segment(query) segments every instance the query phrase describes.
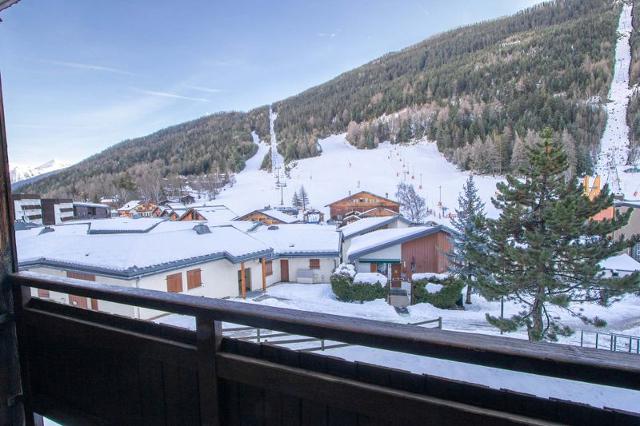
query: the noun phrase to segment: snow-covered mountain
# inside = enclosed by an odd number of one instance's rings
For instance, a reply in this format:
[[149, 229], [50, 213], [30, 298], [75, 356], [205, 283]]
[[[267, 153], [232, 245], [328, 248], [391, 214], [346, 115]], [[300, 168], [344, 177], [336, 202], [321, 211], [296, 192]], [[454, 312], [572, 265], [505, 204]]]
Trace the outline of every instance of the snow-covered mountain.
[[66, 168], [70, 165], [70, 164], [54, 159], [53, 159], [37, 166], [25, 165], [16, 165], [10, 169], [10, 178], [12, 183], [14, 183], [35, 177], [41, 175]]

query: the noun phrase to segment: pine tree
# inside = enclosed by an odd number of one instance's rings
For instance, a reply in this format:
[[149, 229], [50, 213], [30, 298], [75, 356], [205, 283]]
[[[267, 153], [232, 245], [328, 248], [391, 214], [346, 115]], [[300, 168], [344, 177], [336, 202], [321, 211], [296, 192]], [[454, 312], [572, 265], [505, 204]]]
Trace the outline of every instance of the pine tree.
[[294, 192], [292, 199], [292, 206], [298, 209], [301, 209], [301, 203], [300, 199], [298, 195], [298, 192]]
[[559, 335], [570, 335], [574, 330], [562, 324], [552, 310], [563, 309], [587, 323], [602, 327], [605, 322], [596, 317], [589, 318], [575, 309], [576, 305], [583, 302], [598, 301], [603, 290], [617, 297], [627, 292], [638, 290], [638, 273], [621, 278], [604, 278], [599, 262], [621, 251], [637, 240], [637, 235], [628, 242], [612, 239], [611, 234], [626, 224], [630, 215], [617, 213], [614, 218], [596, 221], [590, 218], [613, 204], [613, 198], [607, 187], [593, 201], [586, 197], [580, 184], [574, 179], [567, 181], [565, 173], [569, 166], [567, 158], [559, 143], [551, 140], [551, 130], [547, 129], [543, 133], [544, 139], [527, 149], [527, 166], [520, 169], [521, 178], [506, 176], [507, 182], [497, 184], [498, 194], [492, 202], [501, 213], [498, 219], [488, 221], [489, 242], [487, 255], [482, 257], [483, 266], [490, 274], [483, 276], [483, 291], [494, 297], [504, 297], [522, 304], [522, 311], [506, 320], [487, 315], [487, 321], [504, 331], [513, 331], [524, 326], [531, 341], [547, 340], [555, 341]]
[[300, 201], [300, 206], [304, 212], [306, 210], [309, 204], [309, 198], [308, 194], [305, 189], [304, 186], [300, 186], [298, 197]]
[[466, 299], [464, 303], [471, 304], [471, 296], [477, 276], [481, 275], [479, 259], [486, 251], [484, 244], [486, 237], [486, 218], [484, 209], [485, 205], [478, 196], [477, 189], [472, 175], [470, 175], [458, 197], [458, 209], [456, 209], [456, 216], [451, 220], [452, 225], [457, 232], [453, 238], [453, 248], [449, 256], [451, 263], [451, 271], [462, 279], [467, 285]]

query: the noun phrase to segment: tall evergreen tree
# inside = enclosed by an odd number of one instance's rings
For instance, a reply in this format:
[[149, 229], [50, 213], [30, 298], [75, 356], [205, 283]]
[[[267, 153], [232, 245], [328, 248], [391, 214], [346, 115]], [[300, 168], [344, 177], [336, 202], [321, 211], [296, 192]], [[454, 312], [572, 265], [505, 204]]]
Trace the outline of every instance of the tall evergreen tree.
[[292, 199], [292, 206], [298, 209], [301, 209], [301, 203], [300, 199], [298, 195], [298, 192], [294, 192]]
[[612, 219], [592, 220], [594, 215], [613, 205], [613, 197], [606, 186], [599, 196], [591, 200], [585, 195], [581, 186], [575, 179], [567, 180], [565, 173], [569, 166], [567, 156], [557, 141], [552, 141], [552, 131], [545, 129], [542, 140], [527, 148], [528, 162], [520, 171], [521, 178], [507, 176], [507, 182], [497, 184], [498, 194], [492, 202], [501, 213], [498, 219], [488, 221], [489, 239], [487, 256], [482, 257], [483, 265], [491, 274], [484, 281], [483, 290], [495, 297], [501, 297], [521, 303], [522, 311], [506, 320], [488, 315], [486, 320], [502, 330], [509, 332], [525, 326], [531, 341], [547, 340], [556, 341], [558, 335], [570, 335], [573, 331], [559, 320], [554, 310], [563, 309], [587, 323], [602, 326], [604, 322], [596, 317], [590, 319], [575, 308], [581, 302], [598, 301], [603, 290], [617, 296], [639, 288], [638, 273], [620, 278], [605, 278], [599, 265], [601, 261], [619, 252], [639, 238], [634, 236], [630, 242], [612, 239], [612, 233], [628, 223], [630, 212], [623, 214], [617, 213]]
[[482, 275], [479, 259], [486, 251], [485, 243], [486, 239], [486, 218], [484, 209], [485, 205], [478, 196], [477, 189], [472, 175], [470, 175], [458, 197], [458, 207], [455, 212], [456, 216], [451, 220], [452, 225], [457, 232], [453, 238], [453, 248], [449, 256], [452, 272], [460, 277], [467, 284], [466, 298], [465, 303], [471, 304], [471, 295], [475, 285], [476, 277]]
[[300, 201], [300, 206], [304, 212], [306, 210], [309, 204], [309, 198], [308, 194], [305, 189], [304, 186], [300, 186], [298, 197]]

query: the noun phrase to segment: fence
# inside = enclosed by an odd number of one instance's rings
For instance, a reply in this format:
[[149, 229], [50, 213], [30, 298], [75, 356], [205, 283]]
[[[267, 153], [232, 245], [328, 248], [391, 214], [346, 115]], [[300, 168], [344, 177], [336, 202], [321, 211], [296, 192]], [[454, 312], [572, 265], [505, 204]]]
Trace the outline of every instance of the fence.
[[[296, 345], [315, 342], [319, 342], [319, 346], [306, 347], [293, 349], [303, 352], [314, 352], [347, 347], [352, 345], [346, 343], [336, 342], [334, 341], [290, 334], [289, 333], [275, 332], [273, 330], [250, 327], [231, 327], [222, 329], [223, 334], [240, 340], [249, 341], [257, 343], [268, 343], [291, 348], [291, 345]], [[406, 325], [423, 326], [421, 325], [436, 324], [436, 329], [442, 329], [442, 316], [435, 319], [412, 323]], [[249, 336], [238, 336], [233, 333], [250, 332]]]
[[614, 333], [593, 332], [582, 330], [580, 332], [580, 347], [592, 347], [596, 349], [604, 349], [616, 352], [624, 352], [636, 354], [640, 354], [640, 336], [636, 336]]

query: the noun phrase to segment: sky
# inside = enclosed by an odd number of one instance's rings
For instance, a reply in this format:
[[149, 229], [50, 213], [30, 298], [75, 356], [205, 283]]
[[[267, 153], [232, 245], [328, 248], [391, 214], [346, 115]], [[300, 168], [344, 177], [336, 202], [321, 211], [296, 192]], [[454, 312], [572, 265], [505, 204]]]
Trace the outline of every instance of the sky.
[[72, 164], [123, 140], [145, 135], [165, 127], [219, 111], [247, 110], [291, 96], [389, 52], [399, 50], [437, 33], [463, 25], [510, 14], [539, 2], [535, 0], [354, 0], [260, 1], [192, 0], [181, 2], [162, 0], [22, 0], [0, 14], [0, 61], [10, 161], [11, 165], [37, 165], [53, 159]]

